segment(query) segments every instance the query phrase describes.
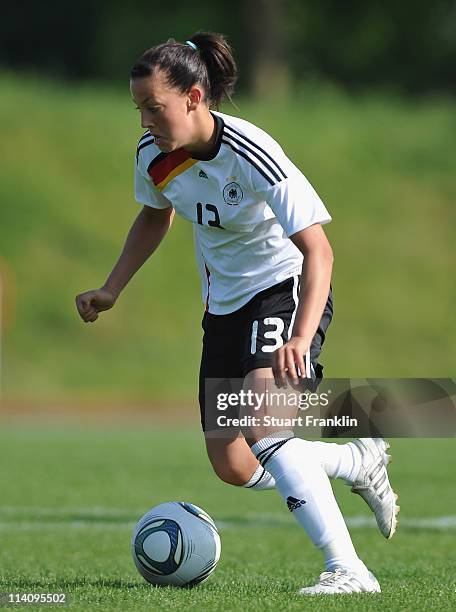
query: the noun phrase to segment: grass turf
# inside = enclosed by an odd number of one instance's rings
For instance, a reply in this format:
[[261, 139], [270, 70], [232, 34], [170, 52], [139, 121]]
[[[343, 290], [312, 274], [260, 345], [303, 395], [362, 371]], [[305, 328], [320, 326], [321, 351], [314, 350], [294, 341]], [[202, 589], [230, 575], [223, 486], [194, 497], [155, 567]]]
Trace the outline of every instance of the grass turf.
[[[379, 578], [383, 594], [304, 600], [295, 593], [300, 586], [313, 583], [321, 568], [321, 558], [296, 525], [275, 491], [253, 492], [227, 486], [212, 476], [198, 432], [152, 428], [146, 425], [141, 428], [101, 428], [4, 426], [0, 435], [0, 480], [3, 484], [0, 511], [0, 591], [69, 592], [70, 608], [76, 610], [284, 610], [320, 609], [335, 610], [391, 610], [452, 609], [456, 606], [454, 569], [456, 561], [455, 518], [446, 530], [431, 523], [420, 528], [413, 520], [452, 515], [456, 506], [453, 465], [454, 440], [394, 440], [391, 479], [400, 496], [402, 525], [393, 540], [387, 543], [374, 528], [363, 523], [350, 530], [360, 555]], [[223, 556], [211, 580], [192, 590], [153, 588], [143, 581], [132, 564], [129, 547], [131, 530], [136, 520], [154, 504], [173, 499], [193, 502], [206, 509], [220, 526]], [[367, 506], [340, 483], [335, 483], [336, 496], [346, 517], [371, 517]]]
[[[0, 272], [5, 284], [4, 398], [31, 400], [98, 398], [103, 401], [184, 400], [195, 396], [200, 351], [202, 306], [190, 225], [178, 218], [162, 246], [132, 281], [112, 312], [103, 314], [95, 325], [84, 326], [77, 317], [73, 299], [77, 293], [102, 284], [118, 256], [128, 229], [139, 209], [133, 198], [133, 166], [137, 140], [142, 133], [127, 87], [121, 92], [101, 87], [53, 84], [40, 77], [26, 79], [0, 73], [0, 117], [1, 131], [0, 199], [3, 203], [0, 224]], [[453, 309], [454, 243], [453, 239], [456, 162], [454, 154], [455, 102], [451, 99], [429, 99], [414, 103], [375, 93], [354, 98], [318, 86], [275, 105], [239, 99], [240, 112], [226, 106], [226, 112], [244, 117], [272, 134], [316, 188], [334, 218], [325, 228], [335, 251], [333, 282], [336, 313], [323, 351], [326, 374], [333, 377], [362, 376], [452, 376], [456, 348]]]

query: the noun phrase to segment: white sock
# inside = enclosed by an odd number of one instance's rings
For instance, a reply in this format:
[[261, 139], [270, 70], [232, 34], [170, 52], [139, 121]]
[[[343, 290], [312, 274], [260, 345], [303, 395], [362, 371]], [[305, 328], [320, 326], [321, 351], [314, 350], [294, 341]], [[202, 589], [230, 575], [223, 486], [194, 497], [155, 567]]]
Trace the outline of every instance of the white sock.
[[265, 437], [252, 445], [252, 451], [275, 479], [276, 488], [299, 523], [305, 530], [316, 547], [323, 551], [326, 568], [331, 572], [337, 567], [357, 572], [367, 572], [365, 565], [357, 556], [344, 520], [336, 501], [327, 475], [320, 462], [320, 452], [315, 452], [313, 445], [292, 437], [291, 432], [283, 432], [279, 435]]
[[243, 487], [248, 488], [255, 490], [264, 490], [271, 489], [275, 488], [275, 481], [272, 475], [268, 472], [259, 464], [257, 468], [252, 476], [247, 483], [244, 484]]
[[355, 445], [351, 443], [342, 444], [313, 441], [306, 444], [311, 444], [319, 455], [321, 464], [327, 475], [333, 479], [341, 478], [351, 485], [353, 484], [358, 474], [361, 467], [361, 454]]
[[[341, 444], [316, 441], [302, 441], [305, 443], [313, 446], [318, 453], [320, 458], [320, 462], [328, 477], [334, 479], [340, 478], [352, 485], [359, 472], [361, 465], [361, 455], [356, 446], [351, 443]], [[267, 490], [275, 488], [275, 480], [273, 476], [259, 464], [251, 478], [242, 486], [255, 490]]]

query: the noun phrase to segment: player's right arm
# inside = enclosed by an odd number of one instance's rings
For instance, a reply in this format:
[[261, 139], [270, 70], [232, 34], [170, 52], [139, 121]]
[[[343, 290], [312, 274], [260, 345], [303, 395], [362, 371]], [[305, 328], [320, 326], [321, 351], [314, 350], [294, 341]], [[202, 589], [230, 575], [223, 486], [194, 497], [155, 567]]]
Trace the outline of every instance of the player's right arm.
[[174, 211], [172, 207], [158, 209], [148, 206], [144, 206], [131, 227], [121, 254], [111, 273], [102, 288], [87, 291], [76, 296], [76, 306], [80, 316], [86, 322], [94, 322], [98, 317], [99, 312], [112, 308], [122, 290], [137, 271], [157, 248], [166, 234], [171, 225], [174, 215]]

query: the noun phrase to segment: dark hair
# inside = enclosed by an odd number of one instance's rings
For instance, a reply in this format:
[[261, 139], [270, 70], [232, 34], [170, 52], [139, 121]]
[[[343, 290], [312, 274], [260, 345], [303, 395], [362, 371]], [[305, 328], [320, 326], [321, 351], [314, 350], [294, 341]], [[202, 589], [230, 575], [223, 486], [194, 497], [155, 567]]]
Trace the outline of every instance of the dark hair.
[[192, 86], [198, 83], [204, 88], [208, 106], [218, 108], [224, 97], [230, 100], [233, 92], [237, 77], [237, 69], [231, 48], [223, 35], [217, 33], [198, 31], [188, 40], [196, 46], [196, 50], [190, 45], [172, 40], [149, 49], [140, 57], [132, 67], [131, 74], [132, 79], [150, 76], [157, 70], [163, 70], [167, 77], [169, 84], [184, 93], [188, 92]]

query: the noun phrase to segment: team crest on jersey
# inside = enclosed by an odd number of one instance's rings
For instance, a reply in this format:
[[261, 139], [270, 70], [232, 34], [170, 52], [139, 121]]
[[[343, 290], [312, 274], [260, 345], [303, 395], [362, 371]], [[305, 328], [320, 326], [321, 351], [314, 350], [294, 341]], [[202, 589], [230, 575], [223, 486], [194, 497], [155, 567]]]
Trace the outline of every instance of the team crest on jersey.
[[238, 183], [234, 182], [230, 182], [224, 187], [223, 192], [223, 196], [226, 203], [230, 205], [238, 205], [241, 201], [243, 197], [243, 192], [241, 187]]

